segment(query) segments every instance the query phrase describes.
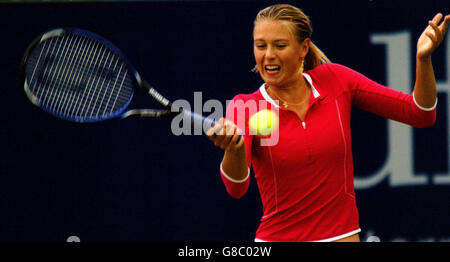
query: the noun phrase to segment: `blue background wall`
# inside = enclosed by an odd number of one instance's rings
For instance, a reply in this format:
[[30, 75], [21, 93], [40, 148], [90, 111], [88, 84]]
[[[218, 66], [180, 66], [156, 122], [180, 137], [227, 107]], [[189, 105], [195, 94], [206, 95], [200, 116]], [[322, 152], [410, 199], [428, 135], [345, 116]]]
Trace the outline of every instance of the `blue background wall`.
[[[227, 195], [219, 176], [219, 165], [223, 152], [214, 146], [203, 136], [174, 136], [170, 131], [170, 121], [157, 119], [142, 119], [116, 120], [95, 124], [81, 125], [54, 119], [28, 102], [19, 77], [19, 65], [27, 45], [39, 34], [57, 27], [80, 27], [100, 34], [114, 43], [126, 54], [142, 75], [171, 100], [186, 99], [193, 103], [194, 92], [201, 91], [203, 100], [218, 99], [224, 103], [236, 94], [254, 92], [262, 83], [260, 77], [249, 71], [254, 65], [252, 50], [252, 23], [257, 11], [275, 2], [208, 2], [165, 2], [41, 4], [0, 4], [1, 57], [0, 153], [0, 241], [65, 241], [69, 236], [76, 235], [83, 241], [252, 241], [262, 213], [258, 189], [253, 176], [249, 191], [241, 200], [235, 200]], [[437, 173], [449, 177], [449, 133], [448, 98], [450, 73], [450, 47], [447, 53], [446, 42], [432, 55], [437, 80], [448, 90], [439, 92], [437, 125], [427, 129], [414, 129], [411, 143], [412, 175], [421, 174], [427, 178], [425, 183], [395, 186], [388, 180], [394, 174], [389, 174], [378, 183], [365, 189], [357, 189], [357, 202], [360, 213], [361, 240], [375, 235], [382, 241], [450, 241], [450, 182], [433, 179]], [[292, 1], [310, 16], [314, 27], [313, 40], [333, 62], [344, 64], [383, 84], [387, 84], [386, 46], [371, 44], [370, 35], [376, 33], [410, 32], [411, 60], [407, 62], [412, 72], [409, 78], [414, 79], [416, 41], [430, 19], [438, 12], [450, 13], [449, 1]], [[352, 125], [355, 177], [362, 179], [369, 178], [388, 160], [389, 146], [388, 120], [355, 109], [352, 116]], [[136, 104], [145, 106], [150, 99], [141, 93], [136, 96]]]

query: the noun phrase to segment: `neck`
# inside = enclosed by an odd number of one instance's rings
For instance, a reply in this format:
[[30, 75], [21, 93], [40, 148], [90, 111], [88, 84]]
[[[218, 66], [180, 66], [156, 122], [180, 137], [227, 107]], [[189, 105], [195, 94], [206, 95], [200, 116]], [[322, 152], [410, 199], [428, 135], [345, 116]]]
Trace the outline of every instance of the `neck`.
[[302, 75], [294, 84], [290, 85], [281, 86], [267, 85], [267, 90], [272, 99], [276, 100], [280, 100], [280, 104], [294, 105], [303, 104], [309, 98], [310, 92], [310, 86]]

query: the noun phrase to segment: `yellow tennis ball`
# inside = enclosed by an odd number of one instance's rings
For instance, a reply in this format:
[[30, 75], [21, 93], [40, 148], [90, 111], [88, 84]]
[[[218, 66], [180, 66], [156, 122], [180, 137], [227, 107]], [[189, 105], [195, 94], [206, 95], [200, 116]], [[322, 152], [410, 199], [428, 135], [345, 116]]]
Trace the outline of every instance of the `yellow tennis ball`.
[[256, 113], [250, 118], [249, 123], [249, 127], [252, 134], [256, 134], [262, 136], [267, 136], [271, 134], [278, 126], [279, 122], [278, 116], [272, 111], [267, 109], [265, 109]]

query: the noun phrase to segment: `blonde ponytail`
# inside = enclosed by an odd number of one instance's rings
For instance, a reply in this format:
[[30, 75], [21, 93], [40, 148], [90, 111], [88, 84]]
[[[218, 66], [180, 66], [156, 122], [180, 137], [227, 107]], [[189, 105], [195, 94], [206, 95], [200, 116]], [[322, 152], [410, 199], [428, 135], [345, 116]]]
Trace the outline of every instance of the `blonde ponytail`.
[[324, 53], [312, 42], [310, 42], [310, 46], [309, 51], [306, 56], [305, 58], [304, 67], [304, 71], [310, 70], [324, 63], [329, 63], [330, 61]]

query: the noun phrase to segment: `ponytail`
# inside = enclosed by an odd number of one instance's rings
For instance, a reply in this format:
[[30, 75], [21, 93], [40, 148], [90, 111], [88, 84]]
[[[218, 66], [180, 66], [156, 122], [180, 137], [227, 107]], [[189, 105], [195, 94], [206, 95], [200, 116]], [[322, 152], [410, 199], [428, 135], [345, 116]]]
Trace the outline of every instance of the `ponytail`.
[[311, 41], [310, 44], [309, 51], [306, 56], [305, 58], [304, 67], [304, 71], [310, 70], [324, 63], [329, 63], [330, 61], [324, 53]]

